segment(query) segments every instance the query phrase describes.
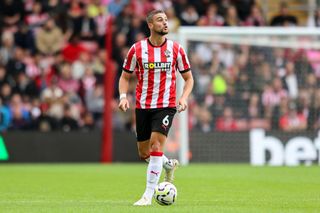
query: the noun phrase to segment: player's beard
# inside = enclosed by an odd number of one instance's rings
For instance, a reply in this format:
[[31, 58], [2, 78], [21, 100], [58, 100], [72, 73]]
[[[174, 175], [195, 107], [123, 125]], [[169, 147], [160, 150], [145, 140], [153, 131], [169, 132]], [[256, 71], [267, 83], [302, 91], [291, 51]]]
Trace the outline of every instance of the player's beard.
[[162, 30], [156, 31], [155, 32], [159, 35], [163, 36], [168, 34], [168, 31], [164, 31], [162, 28]]

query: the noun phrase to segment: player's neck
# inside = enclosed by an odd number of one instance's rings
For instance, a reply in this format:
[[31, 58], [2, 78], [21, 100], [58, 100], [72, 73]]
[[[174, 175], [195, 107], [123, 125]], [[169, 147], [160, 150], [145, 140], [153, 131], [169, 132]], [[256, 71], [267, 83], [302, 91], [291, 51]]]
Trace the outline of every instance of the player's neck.
[[157, 36], [151, 35], [148, 39], [150, 43], [154, 46], [160, 46], [166, 41], [166, 37], [164, 36]]

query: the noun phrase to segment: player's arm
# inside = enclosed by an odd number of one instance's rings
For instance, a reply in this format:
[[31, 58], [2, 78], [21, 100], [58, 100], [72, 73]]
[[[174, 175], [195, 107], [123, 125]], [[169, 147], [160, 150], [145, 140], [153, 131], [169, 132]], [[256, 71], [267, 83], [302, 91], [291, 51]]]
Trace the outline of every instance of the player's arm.
[[186, 110], [187, 106], [187, 100], [193, 88], [194, 82], [193, 76], [191, 71], [189, 71], [187, 72], [181, 73], [182, 77], [183, 78], [185, 82], [182, 95], [181, 96], [178, 102], [178, 112], [180, 112]]
[[127, 98], [127, 94], [129, 86], [129, 82], [131, 75], [135, 69], [136, 61], [135, 51], [134, 44], [129, 50], [123, 64], [123, 70], [119, 80], [119, 93], [120, 95], [119, 100], [120, 98], [119, 107], [120, 109], [125, 112], [128, 108], [129, 110], [129, 102]]
[[120, 98], [119, 107], [122, 111], [126, 112], [126, 110], [130, 108], [128, 99], [127, 98], [127, 94], [129, 86], [129, 82], [131, 75], [132, 74], [125, 71], [123, 71], [119, 80], [119, 90]]

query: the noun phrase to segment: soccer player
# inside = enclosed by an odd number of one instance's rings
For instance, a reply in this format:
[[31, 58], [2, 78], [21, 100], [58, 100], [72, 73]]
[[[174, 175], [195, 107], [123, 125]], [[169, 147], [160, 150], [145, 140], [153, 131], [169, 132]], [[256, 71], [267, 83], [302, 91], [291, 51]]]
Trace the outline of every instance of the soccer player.
[[[149, 13], [146, 18], [147, 23], [150, 30], [150, 37], [135, 43], [129, 50], [123, 65], [123, 71], [119, 81], [119, 89], [120, 99], [119, 108], [124, 112], [130, 107], [126, 95], [128, 89], [130, 76], [135, 71], [138, 80], [136, 88], [136, 123], [137, 145], [140, 158], [148, 161], [146, 189], [140, 200], [133, 204], [139, 206], [151, 205], [152, 198], [154, 190], [158, 183], [162, 170], [162, 166], [165, 170], [165, 181], [172, 182], [174, 171], [179, 164], [177, 160], [173, 159], [169, 159], [163, 155], [164, 145], [175, 113], [186, 110], [187, 106], [187, 99], [192, 90], [194, 82], [192, 74], [190, 70], [190, 65], [185, 52], [181, 45], [176, 42], [167, 39], [165, 36], [168, 32], [168, 20], [166, 14], [161, 10], [154, 10]], [[177, 69], [180, 73], [185, 81], [183, 91], [177, 103], [176, 100], [176, 73]]]

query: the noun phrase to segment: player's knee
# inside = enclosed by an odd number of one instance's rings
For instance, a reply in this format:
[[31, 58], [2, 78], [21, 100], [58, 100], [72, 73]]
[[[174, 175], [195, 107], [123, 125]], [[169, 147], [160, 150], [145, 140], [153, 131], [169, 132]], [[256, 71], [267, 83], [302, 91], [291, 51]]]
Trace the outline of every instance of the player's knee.
[[161, 149], [160, 142], [156, 141], [152, 143], [151, 144], [151, 152], [161, 152], [162, 150]]

